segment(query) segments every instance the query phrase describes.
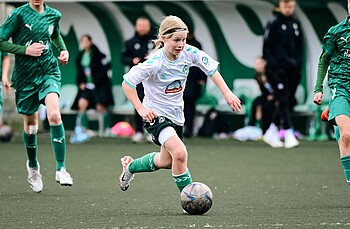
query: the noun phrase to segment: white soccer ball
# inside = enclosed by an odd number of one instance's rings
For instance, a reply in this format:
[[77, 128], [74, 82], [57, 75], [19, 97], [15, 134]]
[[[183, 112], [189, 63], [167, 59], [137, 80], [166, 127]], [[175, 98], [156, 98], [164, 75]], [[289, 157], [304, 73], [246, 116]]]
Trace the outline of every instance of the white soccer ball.
[[185, 187], [182, 191], [181, 194], [181, 205], [184, 210], [188, 213], [194, 215], [201, 215], [207, 212], [211, 207], [213, 203], [213, 197], [211, 189], [206, 185], [200, 182], [193, 182]]
[[13, 135], [13, 133], [11, 127], [7, 125], [2, 125], [4, 126], [0, 127], [0, 141], [3, 142], [9, 142], [11, 139]]

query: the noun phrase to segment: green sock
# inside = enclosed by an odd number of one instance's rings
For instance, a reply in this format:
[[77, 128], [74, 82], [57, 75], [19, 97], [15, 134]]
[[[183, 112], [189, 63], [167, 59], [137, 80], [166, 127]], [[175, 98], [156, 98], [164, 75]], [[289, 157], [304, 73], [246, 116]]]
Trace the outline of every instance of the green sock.
[[343, 166], [344, 171], [347, 182], [350, 187], [350, 156], [343, 156], [345, 157], [341, 157], [340, 159]]
[[29, 167], [33, 168], [37, 168], [38, 167], [37, 154], [37, 147], [38, 149], [37, 142], [37, 135], [35, 134], [29, 135], [24, 131], [23, 130], [22, 134], [26, 151], [28, 156], [29, 163]]
[[52, 146], [55, 154], [56, 160], [56, 169], [57, 171], [61, 169], [61, 167], [65, 167], [66, 146], [65, 135], [65, 131], [62, 123], [61, 125], [50, 126], [50, 130]]
[[155, 166], [154, 162], [154, 158], [157, 152], [154, 152], [147, 154], [140, 158], [136, 159], [130, 163], [129, 167], [129, 171], [132, 173], [151, 172], [152, 172], [159, 169]]
[[175, 180], [176, 185], [178, 188], [180, 192], [189, 184], [193, 183], [192, 182], [191, 174], [190, 173], [188, 169], [185, 173], [178, 175], [173, 175], [174, 180]]

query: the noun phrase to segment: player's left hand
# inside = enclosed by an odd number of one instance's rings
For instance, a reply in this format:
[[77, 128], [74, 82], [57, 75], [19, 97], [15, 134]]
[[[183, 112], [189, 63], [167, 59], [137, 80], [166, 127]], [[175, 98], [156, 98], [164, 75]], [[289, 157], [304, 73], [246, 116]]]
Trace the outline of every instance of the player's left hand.
[[6, 93], [9, 93], [11, 89], [11, 86], [8, 78], [6, 77], [2, 77], [2, 83], [4, 87]]
[[68, 63], [69, 57], [69, 52], [66, 50], [64, 50], [60, 52], [60, 57], [59, 55], [58, 59], [61, 65], [66, 65]]
[[225, 99], [226, 101], [233, 111], [237, 111], [240, 112], [241, 110], [241, 102], [239, 98], [234, 94], [230, 91], [229, 92], [224, 94]]

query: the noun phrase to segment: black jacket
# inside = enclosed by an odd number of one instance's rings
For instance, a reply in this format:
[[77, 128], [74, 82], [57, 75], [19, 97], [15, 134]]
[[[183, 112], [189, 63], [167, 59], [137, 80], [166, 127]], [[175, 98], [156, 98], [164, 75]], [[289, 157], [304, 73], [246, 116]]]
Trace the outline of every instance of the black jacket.
[[121, 60], [123, 64], [129, 66], [130, 68], [134, 65], [132, 60], [136, 57], [140, 57], [142, 63], [145, 59], [145, 58], [150, 52], [154, 47], [153, 40], [155, 39], [155, 35], [152, 34], [154, 33], [150, 33], [149, 35], [141, 37], [136, 32], [135, 35], [131, 38], [129, 40], [125, 41], [125, 43], [123, 51], [121, 55]]
[[263, 57], [267, 60], [268, 72], [279, 70], [285, 71], [292, 70], [300, 70], [302, 65], [303, 37], [301, 25], [299, 21], [294, 17], [287, 17], [278, 12], [275, 12], [271, 19], [268, 22], [265, 29], [263, 47]]
[[[198, 67], [194, 67], [194, 66], [189, 68], [189, 71], [184, 92], [184, 98], [198, 98], [201, 96], [202, 90], [202, 85], [201, 85], [197, 82], [201, 80], [207, 81], [207, 75]], [[198, 49], [202, 49], [201, 44], [195, 39], [189, 39], [185, 42], [188, 44], [198, 48]]]
[[[91, 48], [92, 56], [90, 66], [91, 70], [91, 74], [93, 78], [93, 82], [95, 85], [94, 93], [95, 95], [95, 101], [91, 101], [89, 108], [94, 108], [95, 102], [103, 104], [107, 106], [114, 105], [114, 102], [112, 92], [112, 84], [110, 79], [108, 75], [108, 71], [111, 66], [110, 62], [106, 62], [106, 55], [99, 50], [94, 44]], [[76, 59], [77, 78], [76, 79], [77, 86], [79, 87], [81, 83], [86, 83], [87, 79], [84, 73], [84, 69], [81, 63], [83, 52], [84, 51], [80, 51]], [[79, 99], [81, 95], [80, 87], [74, 103], [73, 104], [72, 109], [77, 109], [77, 104]]]

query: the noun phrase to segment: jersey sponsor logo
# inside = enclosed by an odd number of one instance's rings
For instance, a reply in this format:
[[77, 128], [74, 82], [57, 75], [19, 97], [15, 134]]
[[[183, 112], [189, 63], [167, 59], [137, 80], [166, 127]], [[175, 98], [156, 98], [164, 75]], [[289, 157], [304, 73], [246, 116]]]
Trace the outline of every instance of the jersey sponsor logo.
[[183, 90], [183, 88], [180, 81], [181, 80], [177, 80], [173, 82], [166, 87], [165, 93], [167, 94], [171, 94], [179, 92]]
[[207, 56], [203, 56], [202, 59], [203, 64], [208, 65], [209, 62], [209, 58]]
[[32, 30], [32, 25], [28, 24], [25, 24], [25, 28], [26, 27], [30, 30]]

